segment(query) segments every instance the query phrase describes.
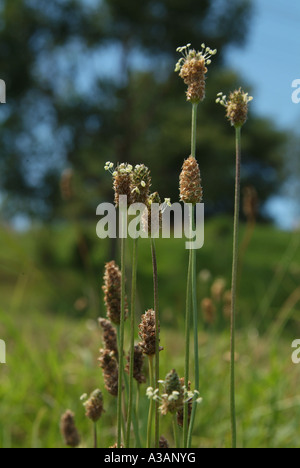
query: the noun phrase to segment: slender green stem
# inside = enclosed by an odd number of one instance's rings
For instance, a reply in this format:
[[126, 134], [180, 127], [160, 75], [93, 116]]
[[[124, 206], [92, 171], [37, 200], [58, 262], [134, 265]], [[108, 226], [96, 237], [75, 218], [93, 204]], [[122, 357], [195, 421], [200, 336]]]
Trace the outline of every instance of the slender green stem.
[[93, 430], [94, 444], [94, 448], [96, 449], [98, 448], [97, 439], [97, 424], [95, 421], [93, 425]]
[[236, 439], [236, 419], [235, 396], [235, 329], [236, 313], [237, 291], [237, 281], [238, 259], [238, 244], [239, 222], [240, 196], [240, 182], [241, 160], [241, 127], [236, 127], [236, 172], [235, 195], [234, 220], [233, 247], [232, 285], [232, 296], [231, 319], [231, 336], [230, 369], [230, 397], [231, 419], [232, 443], [232, 448], [236, 448], [237, 444]]
[[140, 439], [139, 420], [139, 410], [140, 390], [140, 385], [137, 381], [136, 392], [136, 399], [135, 404], [136, 402], [133, 412], [133, 423], [135, 434], [136, 444], [136, 448], [142, 448], [141, 440]]
[[[196, 253], [194, 249], [190, 249], [187, 287], [186, 316], [186, 351], [185, 374], [185, 387], [188, 388], [189, 382], [189, 346], [190, 310], [190, 296], [192, 296], [192, 300], [194, 323], [194, 337], [195, 379], [198, 379], [198, 388], [199, 386], [199, 370], [198, 347], [198, 316], [197, 305], [196, 282]], [[191, 140], [191, 156], [196, 157], [196, 140], [197, 118], [197, 112], [198, 104], [194, 103], [192, 106]], [[187, 448], [191, 442], [192, 424], [189, 428], [188, 419], [188, 404], [186, 403], [184, 407], [183, 437], [184, 443], [184, 448]], [[194, 209], [191, 205], [189, 214], [190, 218], [190, 232], [192, 232], [194, 221]], [[195, 418], [195, 413], [196, 409], [194, 404], [193, 408], [194, 414], [191, 421], [192, 423]]]
[[192, 104], [192, 117], [191, 136], [191, 155], [194, 157], [196, 157], [196, 137], [197, 117], [197, 109], [198, 105], [199, 104], [196, 103]]
[[[151, 397], [150, 401], [148, 418], [147, 435], [147, 448], [151, 448], [152, 431], [153, 411], [153, 400]], [[151, 354], [149, 357], [148, 355], [149, 361], [149, 371], [150, 385], [153, 389], [154, 387], [154, 382], [153, 361], [153, 357]]]
[[136, 417], [138, 420], [139, 412], [140, 395], [140, 385], [137, 381], [136, 384], [136, 400], [135, 404], [136, 402], [135, 409]]
[[[141, 448], [141, 443], [139, 433], [138, 422], [135, 410], [135, 408], [132, 413], [132, 424], [134, 432], [136, 443], [136, 448]], [[127, 374], [124, 369], [124, 379], [125, 389], [127, 397], [128, 397], [129, 393], [129, 387], [128, 378], [128, 374]], [[123, 417], [123, 423], [122, 428], [123, 426], [124, 440], [126, 436], [125, 433], [125, 420]]]
[[[191, 281], [192, 297], [193, 318], [194, 338], [194, 352], [195, 374], [194, 376], [195, 380], [195, 390], [199, 392], [200, 381], [199, 372], [199, 361], [198, 328], [198, 318], [197, 295], [197, 282], [196, 259], [196, 251], [194, 248], [192, 251], [192, 265], [191, 269], [192, 275]], [[193, 404], [192, 409], [191, 419], [189, 427], [187, 448], [190, 448], [192, 439], [192, 433], [196, 414], [197, 404], [197, 396], [195, 396]], [[193, 208], [191, 223], [193, 228], [195, 227], [194, 210]]]
[[[158, 287], [157, 260], [155, 242], [154, 238], [151, 238], [152, 263], [153, 269], [154, 300], [155, 320], [156, 345], [155, 356], [155, 388], [159, 390], [159, 345], [160, 341], [159, 337], [160, 333], [159, 316], [159, 310]], [[156, 400], [155, 405], [155, 443], [154, 447], [159, 449], [159, 402], [160, 401]]]
[[176, 448], [180, 448], [179, 445], [179, 439], [178, 428], [177, 417], [177, 413], [174, 413], [173, 416], [173, 428], [174, 436], [175, 446]]
[[193, 430], [195, 419], [197, 407], [197, 403], [196, 401], [198, 397], [196, 394], [193, 401], [192, 411], [191, 415], [189, 428], [188, 435], [187, 448], [191, 448], [192, 438]]
[[[188, 388], [189, 384], [189, 371], [190, 349], [190, 332], [191, 310], [190, 311], [191, 303], [191, 287], [192, 265], [193, 265], [192, 258], [193, 254], [190, 248], [189, 257], [189, 261], [187, 279], [186, 304], [185, 327], [185, 362], [184, 381], [186, 389]], [[188, 402], [184, 406], [183, 431], [183, 448], [187, 448], [188, 432]], [[191, 220], [192, 214], [192, 206], [190, 206], [190, 211], [189, 215]]]
[[125, 238], [126, 211], [122, 209], [121, 214], [122, 229], [121, 246], [121, 306], [119, 347], [119, 362], [118, 385], [117, 415], [117, 447], [121, 449], [122, 415], [122, 402], [124, 361], [123, 351], [124, 349], [124, 335], [125, 313], [125, 245], [126, 247]]
[[[125, 447], [126, 435], [126, 396], [124, 390], [122, 393], [122, 431], [123, 435], [124, 445]], [[126, 383], [125, 382], [125, 369], [123, 372], [123, 383]], [[124, 384], [123, 385], [123, 391], [124, 389]]]
[[137, 263], [138, 254], [137, 256], [138, 245], [138, 239], [134, 239], [133, 244], [132, 270], [131, 300], [131, 306], [130, 329], [130, 350], [129, 357], [130, 361], [129, 378], [129, 386], [128, 405], [127, 422], [126, 443], [126, 447], [129, 448], [130, 442], [130, 437], [132, 417], [133, 405], [133, 389], [134, 381], [133, 383], [134, 359], [134, 349], [135, 327], [135, 313], [136, 291]]
[[[126, 431], [125, 422], [124, 407], [124, 403], [123, 394], [122, 392], [122, 405], [121, 410], [122, 408], [121, 415], [121, 427], [123, 435], [123, 439], [125, 440], [126, 434], [125, 429]], [[127, 376], [125, 372], [125, 369], [123, 369], [123, 376], [126, 392], [128, 396], [128, 385]], [[118, 325], [117, 328], [117, 338], [118, 350], [120, 350], [120, 325]], [[118, 395], [117, 397], [117, 405], [118, 403]], [[119, 357], [118, 359], [118, 366], [119, 364]]]

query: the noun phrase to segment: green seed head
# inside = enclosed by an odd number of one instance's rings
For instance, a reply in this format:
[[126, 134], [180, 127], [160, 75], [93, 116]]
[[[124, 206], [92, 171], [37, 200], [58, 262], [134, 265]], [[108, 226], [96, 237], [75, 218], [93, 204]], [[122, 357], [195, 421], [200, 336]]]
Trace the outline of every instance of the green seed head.
[[165, 390], [168, 395], [171, 395], [174, 391], [181, 392], [181, 385], [179, 377], [175, 369], [174, 369], [168, 373], [165, 379]]

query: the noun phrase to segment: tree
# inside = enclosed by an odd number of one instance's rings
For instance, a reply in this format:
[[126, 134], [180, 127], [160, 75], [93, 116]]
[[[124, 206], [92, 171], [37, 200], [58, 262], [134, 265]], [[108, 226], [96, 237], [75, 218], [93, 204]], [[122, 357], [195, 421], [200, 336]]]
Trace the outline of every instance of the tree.
[[[60, 177], [64, 168], [71, 167], [74, 172], [75, 194], [72, 207], [74, 216], [94, 217], [95, 207], [111, 193], [109, 179], [102, 169], [105, 161], [147, 163], [153, 172], [153, 187], [177, 202], [178, 192], [178, 177], [183, 159], [189, 155], [190, 107], [185, 101], [183, 84], [173, 72], [176, 59], [176, 47], [190, 42], [197, 48], [203, 42], [218, 50], [218, 56], [210, 68], [206, 100], [201, 107], [199, 116], [201, 128], [198, 144], [199, 160], [203, 174], [207, 205], [211, 211], [225, 211], [230, 207], [233, 194], [232, 184], [233, 146], [231, 131], [214, 102], [217, 91], [226, 91], [240, 84], [237, 75], [223, 70], [222, 58], [227, 46], [244, 43], [251, 15], [251, 2], [247, 0], [205, 0], [200, 2], [196, 0], [130, 0], [96, 0], [89, 2], [81, 0], [54, 0], [47, 2], [2, 0], [2, 26], [0, 34], [0, 62], [1, 78], [7, 82], [7, 103], [2, 112], [0, 175], [3, 200], [2, 213], [9, 218], [20, 212], [49, 221], [64, 216], [59, 188]], [[245, 161], [250, 180], [259, 185], [260, 195], [263, 201], [277, 188], [282, 160], [278, 152], [284, 138], [269, 122], [252, 118], [248, 127]]]

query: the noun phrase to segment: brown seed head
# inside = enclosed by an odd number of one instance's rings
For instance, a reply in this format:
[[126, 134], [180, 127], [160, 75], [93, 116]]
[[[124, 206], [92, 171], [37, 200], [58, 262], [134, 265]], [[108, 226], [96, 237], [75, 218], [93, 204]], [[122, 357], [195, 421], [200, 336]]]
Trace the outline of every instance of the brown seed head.
[[215, 322], [216, 314], [216, 308], [211, 298], [204, 298], [201, 303], [201, 306], [204, 319], [207, 323], [211, 324]]
[[120, 206], [120, 196], [127, 196], [127, 205], [130, 206], [132, 202], [132, 198], [131, 194], [132, 188], [131, 189], [132, 177], [132, 166], [126, 163], [121, 163], [123, 164], [118, 165], [113, 174], [113, 184], [115, 195], [115, 205], [116, 207]]
[[[142, 371], [143, 367], [144, 359], [143, 350], [140, 345], [135, 345], [134, 350], [133, 376], [136, 381], [140, 384], [144, 383], [146, 382], [146, 378]], [[127, 357], [127, 363], [125, 369], [125, 370], [129, 375], [130, 371], [130, 353]]]
[[155, 318], [155, 314], [154, 310], [150, 309], [142, 316], [141, 322], [139, 326], [139, 335], [142, 341], [139, 344], [143, 351], [143, 353], [149, 356], [154, 355], [156, 350], [156, 337]]
[[230, 122], [235, 128], [239, 128], [243, 126], [247, 120], [248, 112], [248, 104], [253, 98], [246, 93], [240, 88], [239, 90], [236, 90], [231, 93], [228, 99], [222, 92], [218, 94], [216, 102], [222, 104], [226, 109], [226, 116]]
[[80, 443], [80, 437], [75, 424], [74, 413], [73, 413], [69, 410], [68, 410], [61, 416], [60, 428], [65, 444], [66, 445], [73, 448], [78, 447]]
[[193, 103], [198, 103], [204, 100], [205, 96], [205, 84], [207, 69], [204, 58], [202, 56], [200, 59], [192, 58], [186, 60], [180, 71], [179, 76], [185, 81], [183, 82], [189, 86], [186, 92], [187, 100]]
[[110, 394], [114, 396], [118, 396], [118, 364], [115, 356], [113, 352], [106, 349], [100, 349], [100, 357], [98, 360], [103, 371], [103, 375], [105, 384], [105, 387]]
[[159, 440], [159, 448], [162, 449], [167, 449], [169, 448], [169, 444], [167, 440], [164, 436], [161, 436]]
[[194, 157], [190, 156], [189, 158], [184, 161], [182, 169], [180, 176], [180, 200], [185, 203], [190, 203], [194, 205], [201, 202], [203, 197], [203, 189], [202, 189], [200, 172], [198, 163]]
[[187, 101], [197, 104], [205, 99], [205, 84], [207, 69], [207, 67], [211, 62], [210, 58], [218, 52], [210, 49], [203, 44], [200, 52], [193, 49], [189, 49], [190, 44], [186, 45], [188, 46], [180, 47], [176, 50], [182, 53], [183, 57], [177, 62], [175, 70], [183, 80], [188, 87], [186, 94], [187, 96]]
[[110, 321], [99, 317], [98, 321], [103, 330], [103, 339], [105, 344], [105, 348], [114, 353], [117, 358], [118, 356], [117, 334], [117, 333], [115, 328], [112, 325]]
[[151, 184], [151, 179], [150, 170], [143, 164], [139, 164], [141, 165], [136, 165], [134, 169], [132, 174], [131, 189], [131, 195], [132, 203], [142, 203], [146, 205], [148, 200]]
[[[107, 311], [107, 316], [111, 322], [118, 325], [120, 324], [121, 310], [121, 273], [119, 268], [116, 264], [114, 260], [105, 265], [104, 284], [102, 288], [104, 292], [104, 300]], [[127, 300], [125, 300], [125, 320], [128, 314]]]
[[217, 278], [213, 283], [211, 287], [211, 293], [212, 297], [215, 301], [219, 302], [221, 301], [226, 287], [226, 283], [225, 279], [221, 278]]
[[73, 170], [71, 169], [65, 169], [61, 175], [60, 186], [61, 195], [64, 201], [68, 201], [72, 199], [74, 194], [73, 193], [73, 189], [72, 185], [73, 179]]
[[84, 406], [86, 410], [86, 416], [94, 422], [97, 422], [100, 418], [103, 412], [104, 412], [103, 405], [103, 397], [102, 393], [98, 388], [97, 390], [93, 391], [89, 398], [84, 404]]
[[243, 195], [243, 210], [244, 214], [249, 222], [254, 222], [257, 216], [259, 202], [258, 201], [258, 197], [256, 189], [252, 186], [249, 186], [244, 188]]
[[224, 317], [228, 319], [231, 317], [232, 299], [232, 294], [231, 290], [229, 290], [224, 293], [224, 296], [223, 301], [224, 299], [223, 311]]

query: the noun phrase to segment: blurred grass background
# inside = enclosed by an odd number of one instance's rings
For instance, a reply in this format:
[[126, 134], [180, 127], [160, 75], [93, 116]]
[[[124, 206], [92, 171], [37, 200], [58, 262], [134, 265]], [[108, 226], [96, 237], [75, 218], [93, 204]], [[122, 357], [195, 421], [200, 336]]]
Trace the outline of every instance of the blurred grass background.
[[[1, 287], [1, 314], [0, 335], [7, 343], [7, 365], [1, 365], [0, 408], [0, 447], [62, 447], [59, 425], [60, 415], [67, 407], [75, 411], [84, 446], [92, 446], [91, 429], [79, 397], [97, 387], [104, 388], [101, 371], [97, 364], [98, 351], [102, 344], [102, 336], [97, 324], [97, 317], [105, 315], [101, 288], [104, 262], [108, 259], [109, 242], [98, 240], [87, 253], [88, 271], [81, 267], [78, 252], [78, 238], [70, 226], [46, 231], [37, 228], [25, 233], [17, 233], [3, 228], [0, 233]], [[299, 367], [291, 362], [291, 344], [299, 332], [299, 296], [300, 264], [299, 233], [282, 232], [270, 226], [261, 225], [256, 227], [252, 240], [244, 256], [238, 313], [237, 358], [237, 407], [240, 447], [299, 447], [299, 432], [297, 421], [300, 416], [300, 399], [297, 391], [300, 384]], [[202, 315], [200, 321], [200, 367], [202, 404], [198, 411], [194, 444], [200, 447], [225, 447], [230, 445], [229, 392], [229, 322], [223, 315], [220, 305], [216, 322], [212, 326], [204, 323]], [[157, 240], [162, 328], [161, 343], [164, 349], [161, 354], [162, 378], [173, 367], [183, 376], [185, 277], [188, 257], [182, 240]], [[210, 295], [211, 287], [216, 278], [224, 278], [229, 289], [232, 231], [230, 218], [220, 216], [205, 224], [205, 245], [198, 253], [199, 314], [201, 299]], [[152, 306], [152, 280], [150, 262], [150, 249], [147, 239], [140, 242], [137, 319], [144, 310]], [[106, 413], [100, 422], [100, 445], [107, 446], [115, 443], [115, 428], [110, 422], [115, 409], [115, 399], [104, 391]], [[162, 419], [162, 433], [172, 441], [168, 416]], [[94, 236], [94, 225], [83, 232], [87, 243], [90, 236]], [[141, 389], [141, 407], [147, 406], [144, 384]], [[142, 424], [146, 424], [146, 412], [142, 411]], [[241, 237], [246, 233], [243, 225]]]

